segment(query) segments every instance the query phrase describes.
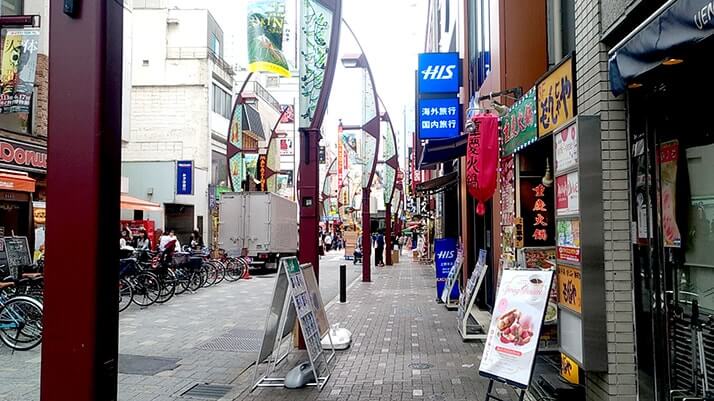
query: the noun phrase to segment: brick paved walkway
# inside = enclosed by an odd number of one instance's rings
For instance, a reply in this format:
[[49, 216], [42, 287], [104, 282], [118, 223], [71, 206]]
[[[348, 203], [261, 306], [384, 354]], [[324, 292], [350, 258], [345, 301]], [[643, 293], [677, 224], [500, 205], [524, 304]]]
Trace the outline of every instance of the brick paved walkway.
[[[435, 296], [433, 267], [405, 262], [394, 267], [381, 268], [372, 273], [373, 283], [357, 282], [348, 290], [348, 304], [333, 303], [327, 307], [331, 323], [339, 322], [352, 331], [354, 344], [351, 349], [339, 352], [333, 364], [332, 376], [321, 393], [313, 388], [298, 390], [263, 388], [250, 393], [246, 389], [252, 376], [252, 370], [233, 383], [239, 387], [224, 399], [247, 400], [337, 400], [345, 401], [432, 400], [450, 401], [484, 399], [487, 382], [477, 375], [483, 345], [479, 342], [463, 343], [456, 329], [456, 312], [449, 311], [434, 301]], [[288, 368], [294, 366], [300, 358], [292, 357], [283, 364]], [[499, 389], [500, 396], [508, 400], [512, 393]]]

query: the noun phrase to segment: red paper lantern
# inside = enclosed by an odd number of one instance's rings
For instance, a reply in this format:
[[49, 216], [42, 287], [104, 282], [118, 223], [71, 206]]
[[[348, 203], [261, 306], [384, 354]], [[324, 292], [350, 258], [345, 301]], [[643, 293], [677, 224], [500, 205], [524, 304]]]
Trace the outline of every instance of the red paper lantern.
[[498, 136], [498, 117], [489, 113], [473, 116], [472, 120], [475, 125], [475, 131], [469, 134], [467, 141], [466, 168], [466, 182], [469, 193], [478, 201], [476, 210], [477, 214], [483, 216], [486, 210], [485, 203], [492, 197], [497, 185], [497, 172], [499, 159]]

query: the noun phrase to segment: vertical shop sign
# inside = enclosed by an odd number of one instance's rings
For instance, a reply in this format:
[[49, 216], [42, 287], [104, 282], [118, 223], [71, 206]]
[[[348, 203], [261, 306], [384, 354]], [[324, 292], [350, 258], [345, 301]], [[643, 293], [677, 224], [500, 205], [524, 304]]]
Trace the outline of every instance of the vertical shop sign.
[[542, 182], [541, 177], [522, 177], [520, 181], [521, 215], [523, 217], [524, 231], [524, 243], [526, 247], [537, 246], [552, 246], [554, 243], [554, 236], [555, 232], [553, 206], [550, 201], [553, 197], [553, 190], [552, 186], [546, 187]]
[[558, 275], [558, 301], [560, 305], [566, 307], [574, 312], [581, 313], [582, 301], [581, 302], [582, 290], [582, 283], [580, 269], [573, 267], [564, 265], [560, 265], [557, 267]]
[[515, 248], [524, 248], [524, 236], [523, 217], [515, 217], [514, 220], [514, 244]]
[[258, 156], [257, 167], [257, 172], [259, 183], [259, 190], [264, 192], [267, 191], [267, 182], [268, 174], [267, 159], [267, 155], [262, 154]]
[[569, 214], [576, 214], [579, 210], [579, 183], [578, 172], [574, 172], [562, 176], [556, 177], [556, 207], [558, 215]]
[[455, 97], [450, 98], [428, 99], [419, 99], [418, 119], [419, 129], [419, 139], [439, 139], [455, 137], [460, 135], [461, 129], [461, 114], [460, 110], [459, 99]]
[[495, 116], [488, 114], [482, 114], [473, 117], [475, 128], [474, 132], [468, 135], [466, 159], [466, 184], [470, 194], [478, 201], [476, 211], [478, 215], [483, 216], [486, 211], [485, 202], [491, 198], [497, 185], [497, 174], [499, 154], [498, 149], [498, 120]]
[[[436, 295], [437, 299], [440, 299], [450, 271], [456, 260], [457, 256], [457, 240], [454, 238], [443, 238], [439, 239], [435, 239], [434, 247], [436, 283]], [[452, 292], [452, 298], [457, 299], [459, 295], [457, 286]]]
[[660, 145], [658, 155], [661, 179], [660, 181], [661, 189], [662, 215], [662, 222], [664, 242], [664, 247], [681, 247], [681, 234], [676, 221], [676, 196], [677, 174], [677, 165], [679, 157], [679, 143], [676, 139]]
[[566, 354], [561, 353], [561, 376], [569, 382], [573, 384], [580, 384], [579, 377], [579, 366], [570, 358]]
[[176, 195], [193, 195], [193, 184], [192, 180], [193, 172], [193, 161], [177, 161], [176, 164], [177, 172], [176, 177], [177, 181], [176, 186]]
[[0, 113], [29, 113], [31, 108], [37, 62], [37, 55], [40, 33], [39, 29], [7, 30], [3, 45], [0, 69], [0, 82], [2, 89], [0, 96]]
[[556, 174], [568, 169], [578, 166], [578, 149], [577, 124], [574, 123], [561, 131], [554, 136], [555, 146], [555, 168]]
[[576, 88], [574, 78], [574, 62], [572, 56], [568, 56], [554, 69], [544, 78], [537, 84], [538, 126], [538, 132], [540, 136], [544, 136], [552, 132], [565, 124], [576, 115]]
[[509, 155], [533, 142], [537, 139], [536, 96], [535, 88], [532, 88], [510, 108], [508, 113], [501, 119], [504, 146], [502, 153], [505, 155]]

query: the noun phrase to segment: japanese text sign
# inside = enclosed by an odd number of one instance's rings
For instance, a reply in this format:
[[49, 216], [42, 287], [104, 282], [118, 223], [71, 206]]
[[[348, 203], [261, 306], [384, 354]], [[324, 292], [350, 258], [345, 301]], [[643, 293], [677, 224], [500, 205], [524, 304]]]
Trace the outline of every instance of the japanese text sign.
[[418, 112], [419, 118], [419, 139], [441, 139], [459, 136], [461, 131], [460, 110], [458, 97], [434, 99], [420, 99]]
[[501, 118], [504, 145], [503, 150], [503, 155], [509, 155], [532, 142], [537, 138], [537, 124], [536, 111], [537, 109], [535, 88], [530, 90], [512, 106], [507, 114]]
[[577, 124], [573, 124], [554, 135], [555, 149], [555, 169], [556, 173], [578, 166], [578, 147]]
[[559, 215], [566, 214], [573, 214], [579, 212], [579, 180], [577, 172], [573, 172], [566, 175], [556, 177], [556, 208]]
[[177, 179], [176, 188], [176, 195], [189, 195], [193, 194], [192, 176], [193, 170], [193, 166], [192, 161], [176, 161], [177, 170], [176, 179]]
[[581, 299], [581, 289], [582, 283], [580, 271], [577, 268], [563, 265], [559, 265], [557, 269], [558, 273], [558, 282], [559, 304], [575, 312], [580, 313], [582, 304]]
[[574, 79], [574, 65], [573, 58], [569, 57], [540, 82], [537, 86], [538, 128], [538, 132], [540, 136], [547, 135], [563, 125], [576, 115], [576, 110], [575, 93], [576, 89]]
[[521, 217], [523, 218], [524, 235], [524, 246], [528, 247], [537, 246], [553, 246], [555, 233], [554, 214], [554, 210], [552, 202], [553, 196], [553, 186], [546, 187], [542, 182], [541, 177], [521, 177], [520, 184]]
[[423, 53], [418, 55], [418, 66], [419, 70], [418, 77], [419, 93], [455, 93], [459, 92], [460, 82], [460, 69], [459, 54], [455, 52], [450, 53]]

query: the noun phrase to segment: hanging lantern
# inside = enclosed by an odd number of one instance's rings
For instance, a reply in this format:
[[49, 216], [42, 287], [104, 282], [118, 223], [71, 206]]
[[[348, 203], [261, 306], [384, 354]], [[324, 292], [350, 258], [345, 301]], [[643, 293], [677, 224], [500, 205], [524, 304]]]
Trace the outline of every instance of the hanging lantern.
[[486, 213], [485, 202], [492, 197], [496, 187], [499, 156], [498, 131], [498, 119], [496, 115], [486, 113], [474, 116], [471, 120], [473, 124], [467, 139], [466, 170], [466, 182], [469, 193], [478, 201], [476, 211], [478, 215], [482, 216]]

